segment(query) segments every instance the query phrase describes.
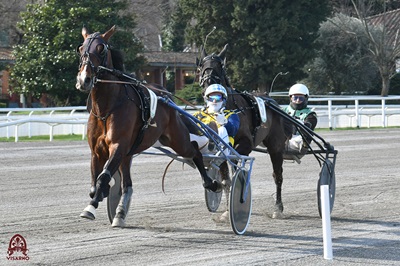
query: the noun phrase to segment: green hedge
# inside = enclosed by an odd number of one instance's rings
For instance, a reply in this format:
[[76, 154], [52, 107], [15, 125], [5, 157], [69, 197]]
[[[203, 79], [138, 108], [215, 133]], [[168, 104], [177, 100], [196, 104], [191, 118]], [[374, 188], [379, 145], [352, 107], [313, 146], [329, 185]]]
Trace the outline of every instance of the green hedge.
[[[185, 100], [186, 100], [195, 105], [203, 105], [204, 103], [203, 97], [202, 94], [202, 87], [197, 83], [193, 83], [195, 84], [185, 85], [185, 87], [180, 90], [175, 91], [175, 96], [176, 96]], [[183, 102], [176, 98], [173, 100], [175, 101], [177, 105], [184, 105], [187, 104]]]

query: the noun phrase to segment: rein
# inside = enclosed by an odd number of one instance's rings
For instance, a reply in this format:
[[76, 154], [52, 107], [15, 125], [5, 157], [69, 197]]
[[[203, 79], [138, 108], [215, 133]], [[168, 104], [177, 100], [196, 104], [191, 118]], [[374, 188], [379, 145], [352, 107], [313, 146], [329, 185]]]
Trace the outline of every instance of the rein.
[[[143, 125], [136, 138], [127, 155], [132, 155], [142, 141], [146, 130], [150, 124], [151, 117], [150, 110], [150, 99], [145, 94], [143, 88], [147, 88], [149, 95], [151, 91], [138, 80], [128, 75], [117, 69], [111, 69], [106, 67], [109, 48], [107, 43], [99, 37], [100, 33], [95, 33], [86, 38], [84, 44], [87, 43], [84, 51], [80, 58], [81, 63], [80, 66], [85, 65], [89, 65], [92, 71], [95, 75], [91, 77], [94, 84], [93, 86], [98, 83], [108, 83], [125, 84], [125, 90], [128, 84], [137, 95], [140, 102], [138, 105], [142, 112], [142, 117]], [[107, 131], [106, 122], [107, 118], [111, 115], [111, 111], [115, 110], [115, 104], [104, 117], [100, 116], [90, 110], [90, 114], [100, 120], [104, 123], [105, 135]], [[105, 71], [121, 80], [110, 80], [100, 79], [101, 71]], [[95, 67], [90, 59], [90, 54], [92, 54], [98, 58], [101, 63], [99, 66]], [[98, 54], [96, 50], [98, 45], [103, 45], [103, 48]], [[156, 90], [161, 91], [164, 93], [171, 94], [168, 92], [153, 88]], [[96, 47], [92, 48], [94, 44]], [[78, 47], [77, 51], [79, 51]]]
[[[118, 77], [123, 77], [131, 80], [133, 81], [123, 81], [119, 80], [117, 81], [113, 80], [95, 79], [95, 83], [99, 82], [100, 83], [112, 83], [123, 84], [141, 86], [147, 89], [150, 89], [144, 85], [143, 82], [140, 81], [135, 78], [125, 74], [120, 71], [115, 69], [111, 69], [101, 66], [97, 67], [101, 70], [105, 70], [113, 74]], [[169, 95], [167, 96], [172, 96], [197, 110], [200, 110], [197, 107], [188, 101], [182, 98], [175, 95], [168, 91], [155, 88], [151, 88], [154, 90]]]

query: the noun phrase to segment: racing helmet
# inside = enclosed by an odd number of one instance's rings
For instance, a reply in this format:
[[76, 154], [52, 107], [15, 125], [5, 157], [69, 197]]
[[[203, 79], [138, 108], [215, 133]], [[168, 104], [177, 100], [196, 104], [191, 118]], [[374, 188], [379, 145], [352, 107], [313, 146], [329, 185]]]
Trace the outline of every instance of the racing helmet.
[[208, 111], [213, 113], [220, 112], [222, 108], [224, 108], [226, 103], [227, 93], [226, 89], [221, 85], [219, 84], [213, 84], [208, 87], [207, 88], [204, 94], [204, 100], [205, 100]]
[[223, 94], [226, 99], [227, 97], [227, 92], [226, 90], [222, 85], [218, 84], [213, 84], [209, 86], [208, 86], [206, 90], [204, 95], [206, 96], [204, 97], [208, 97], [208, 95], [215, 92], [219, 92]]
[[309, 95], [309, 91], [307, 87], [308, 86], [306, 86], [302, 84], [296, 84], [292, 86], [289, 91], [289, 96], [290, 96], [294, 94], [301, 94], [307, 96]]
[[[300, 83], [293, 85], [289, 90], [289, 97], [291, 98], [290, 105], [292, 108], [296, 110], [300, 110], [306, 108], [308, 103], [309, 89], [303, 84], [298, 84]], [[302, 102], [298, 103], [292, 101], [292, 95], [294, 95], [297, 94], [304, 95], [304, 99]]]

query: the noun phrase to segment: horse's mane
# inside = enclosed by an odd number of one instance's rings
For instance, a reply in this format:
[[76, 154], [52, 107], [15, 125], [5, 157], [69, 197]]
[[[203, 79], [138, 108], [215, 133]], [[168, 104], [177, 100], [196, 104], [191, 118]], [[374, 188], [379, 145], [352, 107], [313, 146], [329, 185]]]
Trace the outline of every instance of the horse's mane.
[[121, 71], [125, 71], [124, 69], [123, 54], [120, 50], [112, 49], [110, 49], [111, 53], [112, 60], [114, 68]]

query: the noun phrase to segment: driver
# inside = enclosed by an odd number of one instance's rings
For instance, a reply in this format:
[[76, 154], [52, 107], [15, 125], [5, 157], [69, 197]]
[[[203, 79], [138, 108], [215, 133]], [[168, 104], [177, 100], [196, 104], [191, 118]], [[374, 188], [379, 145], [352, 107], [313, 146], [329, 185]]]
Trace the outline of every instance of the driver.
[[[213, 84], [206, 88], [204, 95], [205, 106], [202, 110], [195, 113], [194, 116], [202, 122], [208, 124], [215, 122], [218, 128], [218, 134], [223, 141], [233, 147], [234, 147], [234, 138], [238, 131], [240, 124], [240, 120], [238, 115], [234, 111], [226, 110], [225, 108], [227, 96], [227, 91], [222, 85], [218, 84]], [[214, 148], [214, 143], [209, 143], [208, 148], [211, 152]], [[228, 149], [223, 152], [227, 155], [229, 154]]]
[[[317, 124], [317, 117], [316, 113], [307, 107], [308, 102], [309, 92], [308, 88], [303, 84], [294, 84], [289, 91], [290, 104], [286, 107], [283, 110], [288, 114], [299, 121], [312, 130], [314, 130]], [[293, 132], [293, 136], [288, 143], [288, 148], [294, 150], [301, 152], [303, 145], [303, 139], [299, 132]], [[312, 139], [306, 139], [308, 143]]]

